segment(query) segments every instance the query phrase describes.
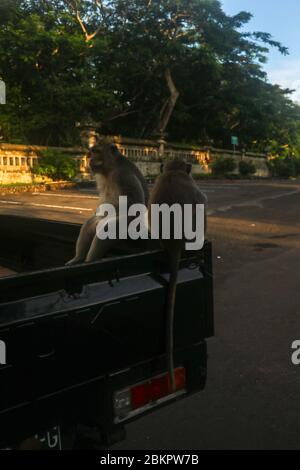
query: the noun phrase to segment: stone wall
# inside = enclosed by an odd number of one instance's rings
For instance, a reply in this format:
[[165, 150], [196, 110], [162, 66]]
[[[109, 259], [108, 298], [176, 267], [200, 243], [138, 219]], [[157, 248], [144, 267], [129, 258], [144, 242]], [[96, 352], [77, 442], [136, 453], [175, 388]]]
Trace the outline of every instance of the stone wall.
[[[219, 156], [232, 157], [236, 160], [237, 164], [242, 160], [253, 162], [257, 168], [256, 176], [261, 177], [269, 177], [270, 175], [267, 165], [267, 158], [265, 154], [254, 153], [234, 152], [229, 150], [217, 149], [210, 147], [205, 147], [199, 148], [191, 146], [174, 144], [166, 144], [164, 154], [166, 158], [172, 158], [176, 157], [183, 158], [193, 164], [193, 175], [206, 174], [211, 172], [210, 164]], [[161, 159], [159, 153], [159, 144], [152, 141], [128, 139], [124, 138], [117, 138], [115, 137], [111, 139], [116, 142], [121, 152], [129, 158], [135, 161], [145, 175], [150, 176], [157, 175], [159, 171], [159, 163]], [[236, 173], [239, 173], [237, 168]]]
[[18, 182], [19, 183], [28, 183], [32, 182], [31, 172], [30, 170], [37, 160], [37, 154], [33, 147], [31, 148], [26, 146], [7, 144], [0, 144], [0, 184], [6, 184]]
[[[242, 160], [247, 162], [251, 162], [255, 165], [256, 169], [256, 177], [270, 177], [270, 172], [267, 166], [267, 156], [264, 154], [255, 153], [247, 152], [247, 153], [235, 151], [235, 152], [228, 150], [210, 148], [210, 161], [212, 162], [219, 156], [232, 157], [236, 160], [237, 164]], [[234, 172], [238, 174], [238, 169]]]
[[[172, 158], [176, 157], [183, 158], [193, 164], [193, 174], [197, 175], [210, 172], [210, 164], [219, 156], [229, 156], [234, 158], [238, 162], [242, 159], [253, 162], [257, 169], [256, 175], [262, 177], [269, 177], [269, 172], [266, 163], [266, 156], [261, 154], [234, 152], [226, 150], [205, 147], [201, 148], [180, 144], [165, 143], [164, 148], [164, 157], [161, 156], [162, 149], [160, 144], [156, 141], [115, 137], [107, 137], [111, 142], [115, 142], [123, 154], [136, 163], [146, 177], [155, 177], [159, 172], [160, 162], [165, 158]], [[46, 178], [34, 176], [32, 172], [32, 168], [38, 161], [39, 155], [41, 151], [47, 150], [47, 147], [37, 146], [31, 146], [8, 144], [0, 144], [0, 184], [43, 182], [48, 180]], [[87, 154], [86, 149], [78, 147], [79, 148], [52, 148], [63, 153], [68, 153], [79, 161], [79, 169], [78, 180], [90, 180], [91, 176], [89, 172]]]
[[[35, 164], [37, 164], [40, 152], [48, 149], [47, 147], [39, 146], [32, 146], [12, 144], [4, 144], [0, 144], [0, 185], [17, 183], [28, 184], [35, 182], [37, 183], [50, 181], [48, 178], [36, 176], [32, 173], [32, 169]], [[79, 160], [80, 172], [80, 178], [84, 178], [87, 166], [87, 159], [84, 150], [79, 148], [54, 148], [55, 150], [70, 154], [75, 158]]]

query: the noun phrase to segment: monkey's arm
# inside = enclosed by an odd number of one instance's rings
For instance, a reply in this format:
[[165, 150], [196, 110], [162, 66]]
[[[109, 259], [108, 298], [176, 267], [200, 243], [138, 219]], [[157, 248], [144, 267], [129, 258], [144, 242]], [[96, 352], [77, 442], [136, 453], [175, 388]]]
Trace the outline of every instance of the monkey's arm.
[[96, 227], [100, 217], [94, 216], [89, 219], [82, 225], [78, 239], [76, 245], [76, 250], [75, 257], [65, 264], [67, 265], [72, 265], [84, 262], [90, 249], [92, 243], [96, 233]]
[[[146, 197], [142, 183], [135, 174], [122, 174], [122, 172], [115, 173], [116, 185], [118, 188], [120, 196], [127, 196], [128, 209], [133, 204], [146, 204]], [[109, 252], [120, 245], [120, 241], [118, 238], [114, 239], [109, 238], [103, 239], [98, 238], [95, 228], [93, 237], [90, 248], [87, 253], [85, 259], [86, 262], [91, 262], [99, 260], [105, 256]], [[119, 234], [119, 225], [120, 219], [118, 215], [115, 222], [116, 226], [116, 233]], [[130, 217], [126, 217], [127, 225], [131, 219]]]
[[[118, 215], [108, 223], [115, 224], [116, 232], [116, 238], [109, 238], [102, 239], [97, 236], [101, 232], [100, 228], [102, 225], [102, 230], [106, 226], [107, 222], [99, 220], [99, 225], [97, 229], [90, 248], [85, 259], [86, 262], [93, 262], [101, 259], [109, 252], [120, 245], [121, 241], [123, 245], [129, 244], [132, 241], [126, 240], [121, 240], [118, 238], [119, 230], [119, 224], [124, 223], [128, 225], [133, 218], [126, 215], [125, 219]], [[139, 180], [135, 175], [131, 176], [126, 175], [125, 181], [119, 182], [120, 196], [127, 196], [128, 210], [132, 204], [145, 204], [145, 194], [142, 185]]]
[[127, 196], [128, 207], [133, 204], [145, 204], [146, 206], [147, 195], [146, 195], [142, 184], [138, 177], [134, 174], [129, 174], [123, 175], [120, 171], [117, 176], [117, 183], [119, 190], [121, 196]]

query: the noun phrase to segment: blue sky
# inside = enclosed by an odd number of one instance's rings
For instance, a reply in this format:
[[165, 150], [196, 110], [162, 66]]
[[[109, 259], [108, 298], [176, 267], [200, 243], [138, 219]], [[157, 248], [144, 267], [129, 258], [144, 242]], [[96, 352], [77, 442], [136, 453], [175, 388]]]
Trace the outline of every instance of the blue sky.
[[275, 50], [271, 50], [268, 63], [265, 67], [271, 82], [280, 84], [281, 86], [297, 90], [293, 96], [294, 99], [300, 102], [300, 0], [221, 0], [225, 12], [231, 15], [235, 14], [242, 10], [253, 13], [253, 18], [246, 28], [249, 31], [262, 31], [271, 33], [274, 38], [279, 41], [285, 46], [289, 48], [290, 55], [283, 56]]

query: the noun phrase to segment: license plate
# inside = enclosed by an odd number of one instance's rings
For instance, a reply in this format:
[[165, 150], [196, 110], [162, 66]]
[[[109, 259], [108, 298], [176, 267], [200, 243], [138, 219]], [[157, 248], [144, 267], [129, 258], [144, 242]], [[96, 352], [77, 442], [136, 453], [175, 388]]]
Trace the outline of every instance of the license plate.
[[35, 437], [41, 444], [41, 448], [47, 450], [62, 450], [61, 443], [60, 426], [55, 426], [48, 431], [35, 435]]
[[55, 426], [50, 429], [42, 433], [39, 433], [28, 439], [16, 445], [11, 446], [0, 449], [0, 450], [61, 450], [62, 448], [61, 443], [61, 439], [60, 426]]

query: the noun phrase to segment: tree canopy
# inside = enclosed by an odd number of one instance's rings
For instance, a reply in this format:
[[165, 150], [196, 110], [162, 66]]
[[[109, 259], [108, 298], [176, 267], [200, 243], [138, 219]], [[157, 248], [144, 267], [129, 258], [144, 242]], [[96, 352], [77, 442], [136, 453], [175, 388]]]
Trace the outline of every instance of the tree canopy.
[[7, 104], [0, 107], [0, 123], [5, 141], [66, 146], [78, 143], [78, 133], [74, 123], [88, 119], [103, 122], [103, 132], [136, 137], [147, 137], [167, 131], [168, 140], [229, 147], [231, 135], [237, 135], [246, 148], [262, 151], [268, 146], [275, 150], [288, 145], [292, 152], [300, 154], [300, 107], [290, 99], [290, 91], [269, 83], [263, 67], [271, 47], [277, 48], [282, 54], [288, 54], [287, 49], [265, 32], [245, 32], [245, 27], [251, 18], [251, 14], [243, 11], [234, 16], [227, 16], [218, 0], [2, 0], [0, 4], [0, 78], [7, 83]]

